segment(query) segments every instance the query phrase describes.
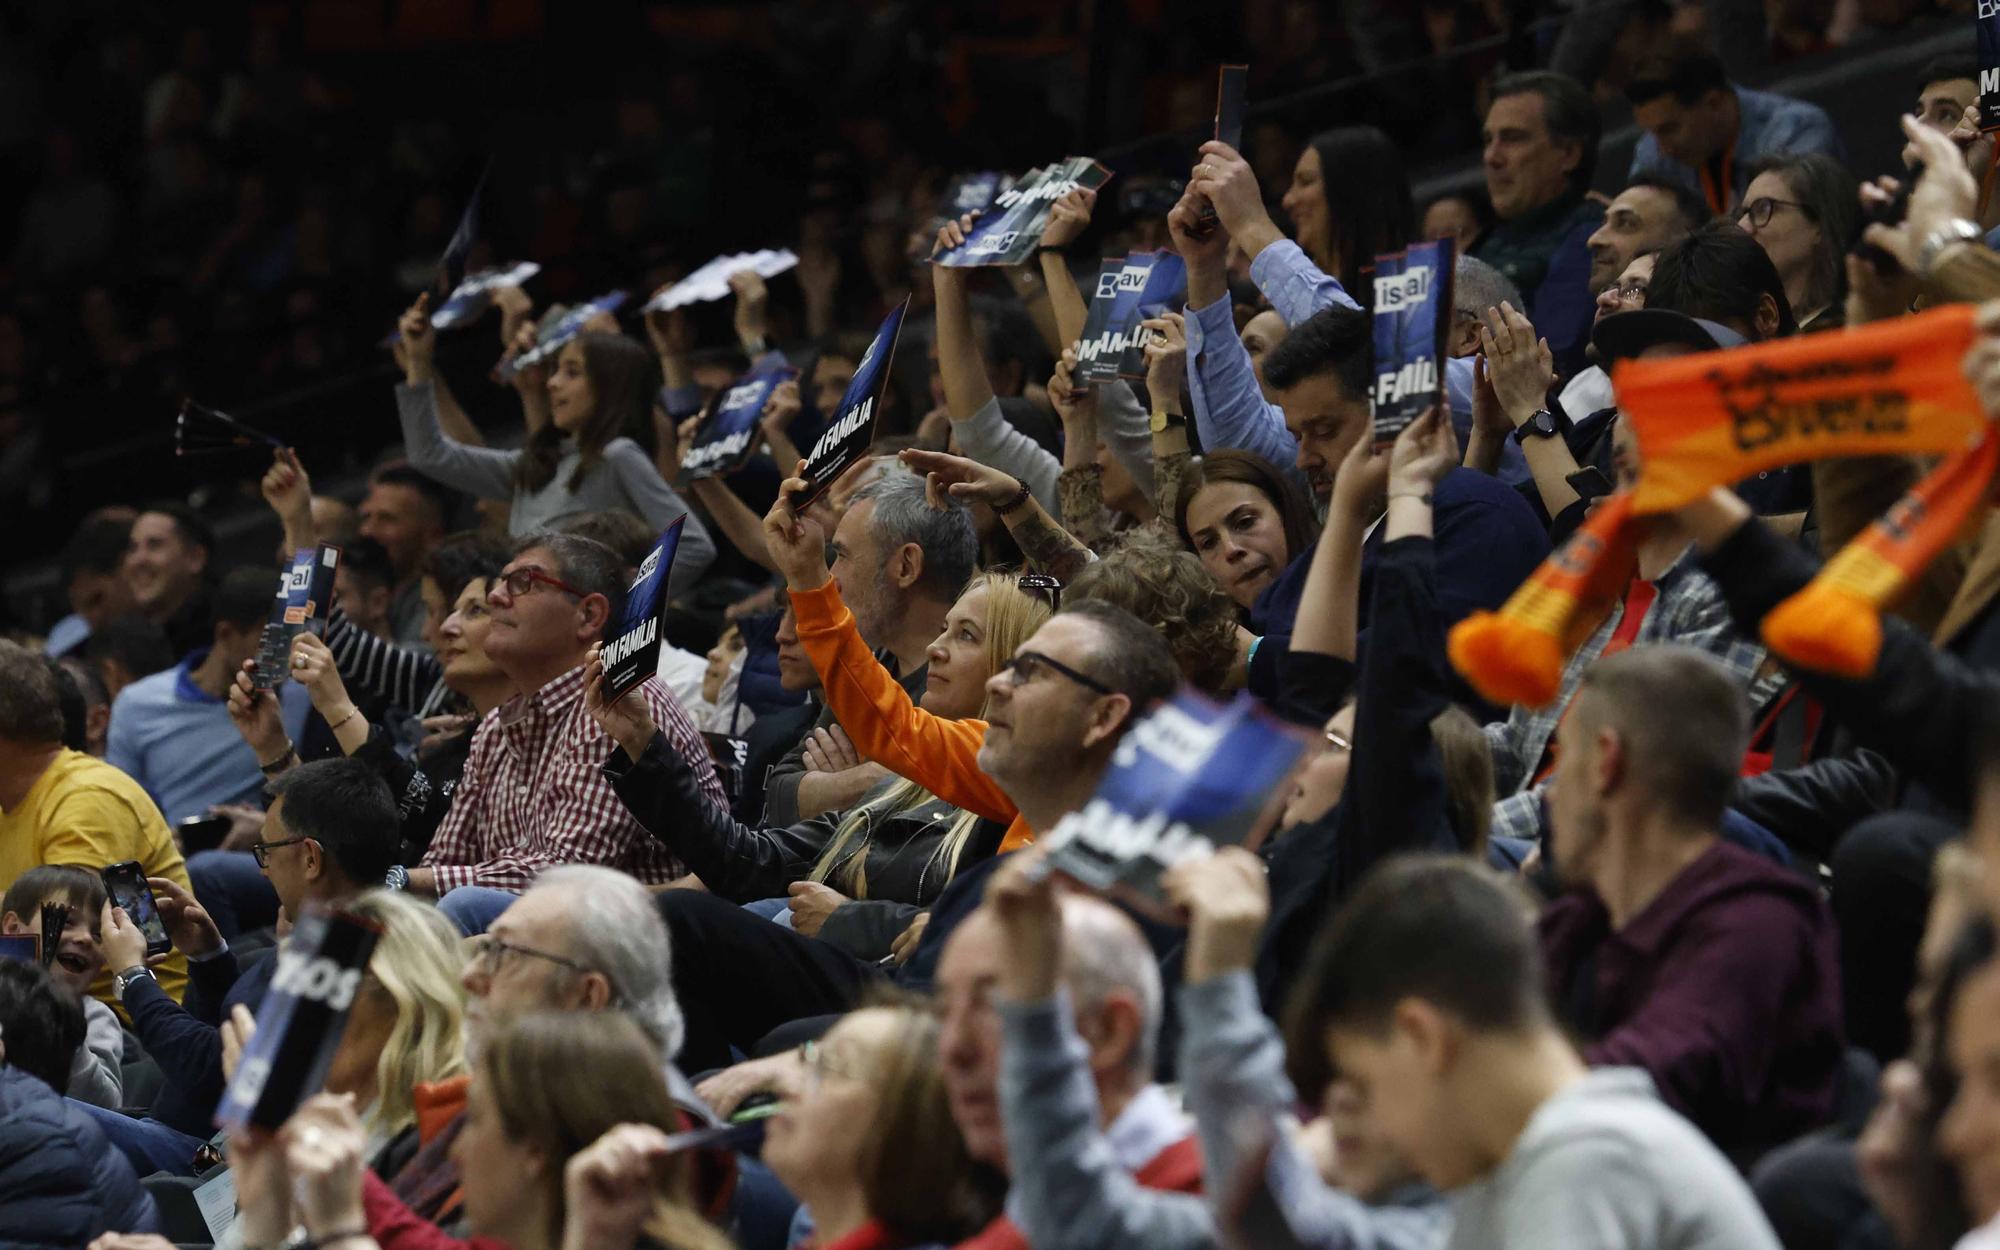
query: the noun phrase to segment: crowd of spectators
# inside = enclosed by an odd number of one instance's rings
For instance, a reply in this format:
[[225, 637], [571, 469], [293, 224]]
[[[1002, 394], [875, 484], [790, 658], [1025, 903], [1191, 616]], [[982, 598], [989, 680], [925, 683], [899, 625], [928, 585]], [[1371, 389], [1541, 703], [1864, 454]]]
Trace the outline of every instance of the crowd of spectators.
[[[1550, 701], [1505, 700], [1445, 638], [1579, 573], [1651, 478], [1628, 367], [1878, 336], [1928, 307], [2000, 299], [2000, 221], [1970, 48], [1927, 63], [1872, 123], [1904, 144], [1898, 168], [1855, 170], [1827, 113], [1739, 78], [1910, 19], [1896, 4], [1780, 6], [1599, 4], [1553, 20], [1530, 5], [1247, 5], [1241, 19], [1132, 4], [1130, 41], [1070, 27], [1066, 5], [999, 6], [1022, 45], [963, 61], [965, 27], [900, 5], [640, 11], [630, 33], [733, 48], [800, 98], [823, 92], [838, 136], [775, 173], [754, 134], [721, 125], [727, 68], [675, 62], [668, 109], [611, 81], [617, 124], [486, 176], [470, 265], [525, 256], [544, 268], [465, 327], [434, 321], [438, 259], [478, 160], [449, 125], [419, 123], [292, 59], [330, 10], [260, 10], [235, 49], [192, 27], [165, 44], [142, 23], [65, 61], [105, 12], [0, 16], [46, 43], [46, 64], [0, 45], [0, 94], [46, 125], [0, 149], [27, 176], [0, 305], [3, 507], [49, 511], [60, 442], [158, 448], [147, 423], [191, 389], [245, 403], [304, 386], [318, 397], [244, 412], [276, 441], [86, 490], [59, 546], [62, 613], [0, 647], [0, 1244], [31, 1246], [682, 1248], [1593, 1246], [1978, 1250], [2000, 1244], [2000, 1021], [1996, 545], [1989, 497], [1910, 577], [1865, 673], [1798, 661], [1768, 630], [1783, 604], [1884, 513], [1893, 539], [1922, 524], [1932, 462], [1887, 454], [1774, 466], [1630, 522], [1631, 562], [1559, 639]], [[1058, 197], [1025, 265], [934, 266], [975, 223], [939, 200], [950, 174], [1006, 162], [1062, 111], [984, 76], [1071, 57], [1200, 131], [1217, 47], [1189, 43], [1227, 28], [1270, 96], [1368, 78], [1369, 120], [1295, 134], [1269, 114], [1244, 144], [1188, 141], [1175, 169]], [[1049, 845], [1100, 818], [1106, 779], [1168, 733], [1160, 708], [1189, 692], [1253, 703], [1308, 745], [1263, 807], [1271, 836], [1176, 859], [1149, 906], [1079, 888]], [[376, 931], [319, 1083], [278, 1128], [217, 1130], [217, 1109], [283, 1011], [315, 919], [332, 914]], [[1375, 257], [1435, 237], [1459, 244], [1435, 404], [1389, 441], [1373, 437]], [[1186, 291], [1143, 325], [1143, 378], [1086, 383], [1078, 357], [1099, 253], [1171, 249]], [[649, 292], [751, 226], [799, 260], [703, 309], [562, 315], [609, 286]], [[808, 505], [800, 453], [837, 419], [884, 313], [909, 302], [870, 448]], [[607, 647], [665, 532], [676, 532], [656, 671], [620, 696]], [[690, 475], [686, 455], [750, 369], [781, 369], [741, 466]], [[322, 544], [342, 553], [324, 622], [271, 646], [274, 586]], [[1987, 422], [2000, 421], [2000, 302], [1977, 311], [1962, 369]], [[1482, 153], [1480, 187], [1416, 200], [1412, 162], [1453, 146]], [[106, 889], [128, 863], [144, 876], [167, 950]], [[1608, 193], [1599, 140], [1625, 109], [1645, 134]], [[230, 542], [222, 494], [255, 504], [277, 550]], [[1078, 103], [1110, 144], [1124, 123], [1107, 98]], [[107, 420], [79, 433], [58, 416], [87, 395]], [[837, 82], [793, 40], [846, 49]], [[958, 137], [1012, 116], [1007, 144]]]

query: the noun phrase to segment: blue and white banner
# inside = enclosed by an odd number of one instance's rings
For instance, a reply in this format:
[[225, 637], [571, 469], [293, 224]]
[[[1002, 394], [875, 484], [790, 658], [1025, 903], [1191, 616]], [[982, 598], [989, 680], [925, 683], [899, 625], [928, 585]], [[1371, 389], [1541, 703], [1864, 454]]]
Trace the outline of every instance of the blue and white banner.
[[1304, 752], [1306, 736], [1265, 709], [1256, 698], [1243, 691], [1225, 705], [1185, 689], [1136, 723], [1121, 741], [1095, 794], [1083, 808], [1064, 817], [1041, 841], [1047, 852], [1046, 868], [1099, 893], [1116, 894], [1157, 915], [1168, 910], [1159, 882], [1166, 870], [1233, 844], [1254, 850], [1276, 818], [1284, 781]]
[[1977, 0], [1976, 17], [1976, 37], [1980, 127], [1982, 131], [2000, 130], [2000, 0]]
[[604, 700], [609, 705], [658, 672], [670, 574], [686, 518], [685, 514], [671, 522], [648, 555], [628, 589], [620, 619], [606, 630], [601, 655], [604, 673]]
[[956, 175], [947, 185], [939, 200], [937, 216], [954, 221], [965, 213], [982, 213], [992, 206], [996, 198], [1008, 188], [1009, 182], [1004, 174], [995, 170]]
[[683, 459], [676, 485], [737, 471], [756, 454], [759, 441], [759, 420], [777, 386], [800, 375], [798, 370], [783, 363], [781, 358], [775, 357], [734, 381], [718, 398], [710, 414], [704, 419]]
[[661, 289], [643, 306], [645, 312], [666, 311], [700, 302], [711, 302], [727, 298], [733, 293], [728, 281], [740, 272], [753, 272], [768, 279], [797, 266], [799, 258], [790, 249], [764, 250], [718, 256], [677, 282]]
[[1142, 328], [1142, 323], [1184, 305], [1186, 296], [1186, 264], [1176, 252], [1163, 251], [1157, 253], [1132, 313], [1130, 324], [1124, 327], [1124, 341], [1117, 364], [1118, 376], [1129, 379], [1143, 379], [1147, 373], [1144, 349], [1148, 332]]
[[515, 356], [500, 367], [499, 373], [503, 381], [510, 381], [521, 369], [551, 360], [566, 346], [582, 334], [587, 323], [601, 314], [614, 314], [628, 299], [626, 292], [614, 291], [568, 310], [553, 328], [540, 334], [536, 346]]
[[[431, 314], [431, 324], [434, 330], [452, 329], [473, 323], [491, 306], [493, 292], [500, 288], [521, 286], [540, 272], [541, 266], [534, 262], [518, 262], [514, 264], [483, 270], [467, 276]], [[379, 342], [385, 348], [401, 340], [400, 331], [393, 331]]]
[[1110, 171], [1089, 157], [1070, 157], [1043, 169], [1031, 170], [994, 199], [992, 208], [975, 222], [962, 245], [937, 257], [934, 263], [950, 267], [1010, 266], [1026, 263], [1040, 243], [1054, 202], [1075, 189], [1098, 190], [1111, 178]]
[[1412, 244], [1406, 251], [1375, 257], [1372, 326], [1374, 359], [1373, 436], [1376, 446], [1389, 444], [1426, 409], [1442, 403], [1445, 350], [1452, 321], [1455, 248], [1449, 239]]
[[1175, 302], [1175, 295], [1185, 291], [1186, 269], [1178, 255], [1163, 250], [1107, 259], [1101, 267], [1089, 304], [1083, 334], [1076, 347], [1078, 363], [1076, 381], [1086, 384], [1102, 384], [1123, 376], [1144, 377], [1143, 351], [1145, 331], [1140, 329], [1141, 321]]
[[860, 362], [844, 394], [838, 410], [809, 451], [802, 475], [808, 485], [803, 493], [792, 498], [793, 509], [802, 511], [824, 493], [845, 471], [865, 455], [873, 443], [895, 348], [909, 303], [907, 299], [888, 314]]
[[276, 689], [290, 674], [291, 644], [300, 632], [323, 633], [340, 557], [340, 548], [321, 543], [315, 549], [296, 552], [290, 568], [282, 574], [267, 623], [261, 634], [253, 685], [260, 690]]

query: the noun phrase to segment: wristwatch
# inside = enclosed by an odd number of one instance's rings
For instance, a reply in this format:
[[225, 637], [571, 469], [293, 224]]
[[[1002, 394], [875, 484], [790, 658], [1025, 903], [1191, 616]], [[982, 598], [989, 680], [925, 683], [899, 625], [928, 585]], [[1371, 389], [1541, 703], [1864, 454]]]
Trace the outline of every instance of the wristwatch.
[[408, 873], [406, 867], [402, 865], [392, 865], [385, 875], [384, 883], [385, 888], [396, 891], [406, 891], [408, 887]]
[[1949, 248], [1959, 244], [1978, 242], [1985, 235], [1975, 222], [1964, 219], [1951, 219], [1927, 236], [1922, 244], [1918, 260], [1918, 276], [1926, 279], [1930, 277], [1941, 254]]
[[1185, 418], [1182, 414], [1171, 411], [1163, 406], [1155, 406], [1150, 413], [1149, 426], [1152, 433], [1162, 433], [1173, 427], [1185, 424]]
[[1551, 438], [1559, 435], [1559, 428], [1551, 412], [1544, 408], [1534, 414], [1514, 430], [1512, 436], [1517, 443], [1525, 444], [1528, 438]]
[[140, 979], [151, 980], [157, 984], [157, 979], [150, 969], [142, 965], [136, 965], [114, 975], [113, 980], [114, 995], [121, 999], [128, 988]]

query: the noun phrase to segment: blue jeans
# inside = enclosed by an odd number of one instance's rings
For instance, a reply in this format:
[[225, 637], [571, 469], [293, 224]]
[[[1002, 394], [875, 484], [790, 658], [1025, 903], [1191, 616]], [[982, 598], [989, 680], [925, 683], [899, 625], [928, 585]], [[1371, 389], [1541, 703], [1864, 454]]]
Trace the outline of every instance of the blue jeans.
[[280, 899], [249, 851], [210, 850], [195, 853], [186, 862], [194, 895], [211, 916], [225, 939], [234, 940], [239, 934], [275, 925], [279, 911]]
[[192, 1176], [194, 1155], [206, 1141], [181, 1132], [155, 1120], [136, 1118], [69, 1098], [69, 1105], [88, 1114], [97, 1124], [114, 1147], [124, 1154], [136, 1173], [142, 1177], [163, 1171], [178, 1176]]
[[790, 898], [786, 897], [755, 900], [742, 905], [744, 910], [779, 924], [784, 927], [791, 928]]
[[468, 937], [485, 933], [490, 926], [519, 896], [513, 893], [488, 887], [462, 886], [448, 892], [439, 899], [438, 909]]

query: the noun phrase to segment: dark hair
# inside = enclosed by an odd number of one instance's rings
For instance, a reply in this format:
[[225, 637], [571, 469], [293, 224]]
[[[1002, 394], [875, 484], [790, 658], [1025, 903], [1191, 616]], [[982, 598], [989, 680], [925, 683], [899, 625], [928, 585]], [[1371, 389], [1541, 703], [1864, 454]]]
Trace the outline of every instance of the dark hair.
[[1088, 673], [1132, 701], [1132, 719], [1141, 716], [1156, 703], [1172, 696], [1180, 682], [1180, 672], [1173, 655], [1156, 629], [1125, 609], [1100, 600], [1065, 600], [1058, 615], [1086, 619], [1097, 627], [1101, 636], [1088, 661]]
[[62, 745], [76, 751], [88, 751], [87, 708], [81, 687], [73, 675], [55, 659], [45, 655], [40, 658], [49, 671], [55, 684], [58, 703], [63, 722]]
[[1429, 730], [1435, 745], [1444, 782], [1447, 818], [1462, 851], [1484, 862], [1496, 796], [1491, 746], [1479, 722], [1461, 707], [1453, 704], [1430, 719]]
[[1492, 226], [1497, 219], [1489, 196], [1482, 185], [1470, 183], [1434, 195], [1421, 206], [1416, 218], [1420, 228], [1422, 219], [1438, 204], [1453, 200], [1463, 202], [1472, 212], [1481, 233]]
[[37, 745], [56, 745], [63, 741], [65, 728], [57, 679], [42, 657], [11, 641], [0, 639], [0, 738], [15, 742]]
[[1726, 69], [1720, 58], [1702, 48], [1670, 43], [1665, 48], [1640, 62], [1625, 90], [1627, 102], [1637, 107], [1670, 94], [1682, 104], [1693, 104], [1711, 91], [1731, 89]]
[[76, 684], [79, 694], [86, 709], [106, 705], [110, 702], [110, 696], [98, 670], [83, 658], [72, 652], [57, 658], [54, 662], [69, 679]]
[[217, 549], [217, 540], [212, 526], [191, 507], [178, 501], [166, 500], [148, 504], [140, 512], [161, 514], [172, 520], [181, 541], [201, 548], [212, 555]]
[[607, 625], [616, 622], [622, 613], [627, 585], [625, 566], [617, 553], [603, 543], [593, 539], [552, 530], [542, 530], [517, 539], [510, 555], [514, 558], [533, 548], [543, 548], [555, 558], [557, 568], [548, 571], [584, 594], [604, 596], [608, 604]]
[[1345, 126], [1322, 131], [1308, 141], [1321, 160], [1321, 192], [1327, 206], [1330, 238], [1335, 255], [1327, 258], [1344, 287], [1358, 298], [1373, 292], [1363, 275], [1372, 270], [1375, 255], [1404, 249], [1415, 235], [1417, 221], [1402, 151], [1388, 136], [1374, 126]]
[[269, 569], [253, 566], [243, 566], [231, 570], [222, 577], [213, 596], [213, 620], [217, 623], [227, 623], [242, 631], [260, 628], [269, 618], [280, 575]]
[[554, 528], [563, 533], [595, 540], [614, 551], [628, 569], [635, 569], [646, 559], [659, 536], [635, 513], [622, 509], [573, 514], [554, 523]]
[[444, 538], [425, 555], [420, 572], [437, 584], [447, 603], [454, 602], [472, 580], [491, 580], [499, 575], [509, 559], [509, 545], [504, 538], [481, 531], [463, 531]]
[[1628, 180], [1625, 189], [1646, 188], [1668, 195], [1673, 203], [1682, 226], [1681, 234], [1687, 234], [1711, 221], [1715, 215], [1707, 202], [1697, 191], [1683, 183], [1655, 173], [1642, 173]]
[[1864, 225], [1859, 202], [1858, 178], [1843, 162], [1821, 152], [1773, 157], [1757, 163], [1750, 172], [1752, 177], [1771, 172], [1782, 178], [1793, 198], [1805, 206], [1801, 211], [1820, 228], [1821, 240], [1813, 255], [1812, 274], [1807, 286], [1806, 303], [1811, 307], [1825, 309], [1843, 301], [1846, 291], [1846, 255], [1857, 241]]
[[1781, 279], [1764, 248], [1732, 222], [1715, 219], [1660, 251], [1647, 290], [1646, 307], [1679, 312], [1692, 317], [1741, 326], [1752, 341], [1759, 339], [1754, 316], [1763, 296], [1770, 295], [1777, 305], [1779, 324], [1777, 338], [1796, 333], [1797, 323]]
[[1601, 120], [1598, 106], [1588, 90], [1571, 77], [1555, 71], [1533, 70], [1504, 75], [1493, 86], [1492, 99], [1531, 93], [1539, 95], [1543, 102], [1543, 119], [1550, 136], [1559, 143], [1576, 143], [1580, 149], [1578, 163], [1569, 176], [1569, 192], [1579, 195], [1589, 188], [1595, 171], [1601, 134]]
[[123, 518], [97, 517], [88, 519], [73, 533], [61, 556], [61, 584], [66, 590], [81, 573], [88, 572], [100, 575], [110, 575], [118, 572], [130, 543], [132, 520]]
[[368, 587], [392, 588], [395, 583], [395, 574], [386, 550], [377, 540], [358, 536], [342, 546], [340, 557], [341, 568]]
[[59, 1095], [66, 1090], [75, 1054], [86, 1038], [82, 1003], [58, 987], [45, 969], [33, 963], [0, 960], [0, 1047], [4, 1047], [5, 1063], [43, 1081]]
[[[592, 414], [574, 436], [581, 458], [566, 487], [574, 493], [602, 459], [604, 448], [617, 437], [647, 428], [651, 407], [660, 384], [659, 364], [651, 351], [621, 334], [586, 332], [575, 340], [581, 347], [594, 402]], [[515, 480], [524, 490], [539, 491], [551, 482], [570, 436], [550, 422], [534, 432], [516, 463]], [[548, 363], [553, 370], [560, 353]]]
[[1268, 460], [1252, 452], [1229, 448], [1210, 452], [1187, 465], [1174, 499], [1174, 522], [1182, 543], [1192, 550], [1194, 544], [1185, 516], [1197, 492], [1211, 484], [1234, 483], [1246, 485], [1264, 495], [1280, 516], [1286, 540], [1288, 558], [1296, 559], [1311, 547], [1318, 529], [1312, 508], [1290, 478]]
[[1528, 902], [1517, 887], [1464, 857], [1424, 855], [1396, 857], [1373, 869], [1342, 905], [1316, 939], [1286, 1011], [1287, 1066], [1301, 1099], [1317, 1103], [1335, 1074], [1327, 1053], [1327, 1032], [1333, 1028], [1378, 1034], [1387, 1031], [1394, 1008], [1405, 999], [1421, 999], [1479, 1031], [1515, 1032], [1547, 1020], [1543, 961]]
[[1348, 399], [1363, 400], [1371, 394], [1373, 347], [1370, 315], [1358, 309], [1336, 304], [1323, 309], [1290, 330], [1284, 339], [1270, 349], [1262, 361], [1266, 382], [1275, 390], [1286, 390], [1314, 376], [1334, 373]]
[[1951, 80], [1969, 80], [1977, 87], [1979, 82], [1979, 68], [1976, 56], [1969, 53], [1946, 53], [1932, 58], [1922, 66], [1914, 82], [1919, 91], [1932, 83]]
[[1023, 385], [1046, 378], [1054, 368], [1046, 347], [1025, 312], [1015, 303], [987, 303], [983, 301], [974, 311], [975, 331], [978, 335], [983, 359], [989, 368], [997, 370], [1010, 363], [1020, 366]]
[[401, 831], [399, 811], [393, 793], [372, 766], [357, 758], [339, 757], [306, 762], [280, 775], [267, 786], [274, 799], [283, 797], [282, 823], [293, 834], [314, 839], [353, 885], [364, 887], [379, 884], [398, 857]]
[[39, 924], [38, 907], [42, 903], [60, 899], [83, 918], [94, 933], [98, 930], [103, 906], [107, 899], [106, 890], [98, 873], [76, 865], [39, 865], [24, 872], [9, 886], [0, 902], [0, 912], [11, 912], [30, 924]]
[[405, 461], [395, 460], [378, 466], [370, 476], [370, 486], [394, 486], [411, 489], [436, 511], [436, 520], [440, 526], [448, 524], [457, 499], [452, 490]]
[[84, 644], [84, 656], [103, 674], [102, 663], [108, 659], [115, 659], [134, 680], [172, 667], [176, 661], [172, 647], [161, 625], [142, 614], [129, 613], [111, 619], [93, 631]]
[[1586, 670], [1569, 712], [1584, 726], [1608, 725], [1620, 734], [1631, 775], [1649, 793], [1655, 807], [1688, 824], [1707, 829], [1715, 829], [1734, 790], [1750, 730], [1747, 702], [1740, 686], [1713, 656], [1684, 645], [1661, 644], [1634, 648], [1598, 660]]

